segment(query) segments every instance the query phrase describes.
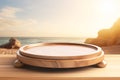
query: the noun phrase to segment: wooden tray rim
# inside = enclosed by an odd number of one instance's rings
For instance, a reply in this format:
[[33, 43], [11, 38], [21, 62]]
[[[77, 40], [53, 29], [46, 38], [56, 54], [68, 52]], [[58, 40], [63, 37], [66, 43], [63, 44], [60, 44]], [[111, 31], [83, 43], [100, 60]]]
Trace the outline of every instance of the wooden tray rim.
[[33, 58], [24, 56], [22, 55], [18, 52], [17, 51], [18, 56], [17, 54], [17, 59], [21, 61], [22, 63], [27, 64], [33, 66], [39, 67], [52, 68], [72, 68], [83, 67], [87, 66], [94, 65], [103, 61], [104, 59], [104, 52], [100, 53], [102, 54], [93, 58], [85, 59], [80, 60], [82, 59], [78, 59], [72, 60], [73, 59], [69, 60], [61, 60], [63, 59], [59, 60], [51, 60], [47, 59], [49, 60], [41, 59]]
[[[49, 59], [81, 59], [85, 58], [83, 59], [88, 58], [99, 56], [102, 52], [102, 49], [99, 47], [91, 44], [77, 43], [62, 43], [58, 42], [60, 43], [42, 43], [32, 44], [26, 45], [22, 47], [18, 50], [21, 55], [22, 53], [22, 55], [34, 58], [38, 58]], [[35, 55], [27, 53], [26, 52], [25, 50], [33, 47], [42, 46], [46, 46], [47, 45], [71, 45], [82, 46], [91, 47], [89, 48], [93, 47], [92, 48], [96, 49], [96, 51], [92, 53], [83, 55], [81, 56], [82, 55], [78, 56], [50, 56], [36, 55], [35, 53]]]

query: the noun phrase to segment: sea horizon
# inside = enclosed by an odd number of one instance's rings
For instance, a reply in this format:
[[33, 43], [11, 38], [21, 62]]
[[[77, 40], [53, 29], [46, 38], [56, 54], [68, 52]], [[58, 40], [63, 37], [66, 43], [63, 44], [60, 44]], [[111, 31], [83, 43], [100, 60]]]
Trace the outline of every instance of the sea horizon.
[[[63, 42], [76, 43], [84, 43], [84, 41], [85, 41], [87, 37], [13, 37], [17, 39], [21, 42], [22, 45], [31, 44], [45, 42]], [[0, 45], [7, 43], [11, 37], [0, 37]]]

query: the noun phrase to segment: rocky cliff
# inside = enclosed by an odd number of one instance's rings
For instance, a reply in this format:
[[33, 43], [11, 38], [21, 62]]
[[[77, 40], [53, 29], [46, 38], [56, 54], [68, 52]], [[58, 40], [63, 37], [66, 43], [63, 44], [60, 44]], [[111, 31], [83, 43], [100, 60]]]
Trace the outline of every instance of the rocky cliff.
[[9, 39], [9, 42], [4, 44], [0, 45], [0, 48], [4, 48], [13, 49], [17, 49], [21, 47], [21, 42], [15, 38], [13, 38], [13, 37]]
[[120, 19], [118, 19], [111, 28], [107, 29], [103, 29], [98, 32], [98, 34], [97, 38], [90, 38], [86, 39], [85, 43], [96, 44], [94, 45], [102, 46], [106, 46], [115, 45], [119, 45], [120, 43]]

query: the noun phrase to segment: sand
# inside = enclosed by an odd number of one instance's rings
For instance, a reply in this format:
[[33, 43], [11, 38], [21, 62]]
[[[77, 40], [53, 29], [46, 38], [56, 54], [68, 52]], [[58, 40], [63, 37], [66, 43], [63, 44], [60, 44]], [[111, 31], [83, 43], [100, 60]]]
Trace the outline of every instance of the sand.
[[[102, 47], [103, 51], [104, 49], [105, 54], [120, 54], [120, 45], [114, 45], [112, 46]], [[0, 55], [16, 55], [16, 53], [17, 49], [10, 49], [0, 48]]]
[[0, 55], [15, 55], [18, 49], [10, 49], [0, 48]]
[[112, 46], [102, 47], [103, 51], [104, 49], [105, 54], [120, 54], [120, 45], [114, 45]]

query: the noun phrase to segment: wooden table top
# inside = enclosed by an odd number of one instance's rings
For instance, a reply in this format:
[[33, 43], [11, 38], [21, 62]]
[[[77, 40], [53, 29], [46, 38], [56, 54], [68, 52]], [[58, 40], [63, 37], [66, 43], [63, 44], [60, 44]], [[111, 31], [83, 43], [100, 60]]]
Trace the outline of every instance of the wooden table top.
[[39, 79], [46, 80], [62, 80], [60, 79], [67, 80], [75, 80], [79, 79], [92, 80], [101, 78], [105, 80], [112, 80], [113, 78], [117, 80], [120, 80], [120, 55], [118, 54], [114, 55], [108, 54], [109, 55], [105, 55], [105, 59], [108, 63], [108, 65], [104, 68], [99, 68], [92, 66], [82, 68], [72, 69], [50, 69], [34, 67], [26, 66], [22, 68], [15, 68], [13, 65], [14, 60], [16, 59], [16, 55], [0, 55], [0, 80], [19, 80], [23, 79], [24, 80], [24, 79], [35, 80], [41, 80]]

